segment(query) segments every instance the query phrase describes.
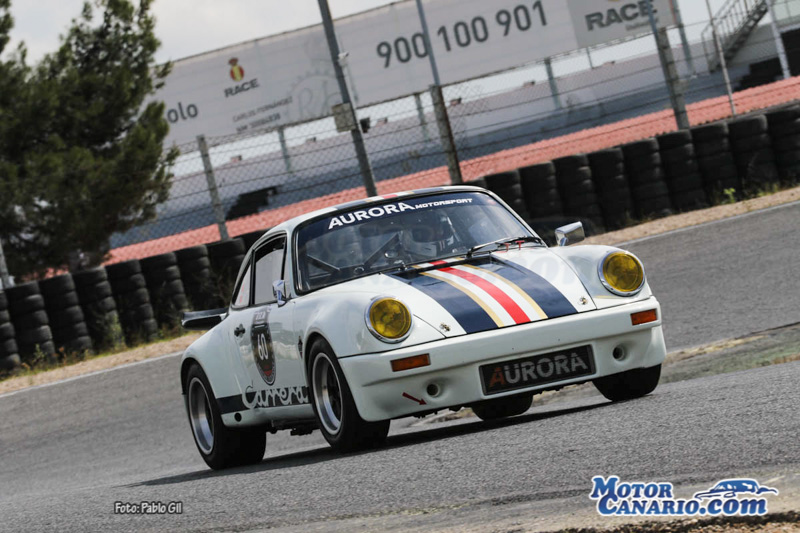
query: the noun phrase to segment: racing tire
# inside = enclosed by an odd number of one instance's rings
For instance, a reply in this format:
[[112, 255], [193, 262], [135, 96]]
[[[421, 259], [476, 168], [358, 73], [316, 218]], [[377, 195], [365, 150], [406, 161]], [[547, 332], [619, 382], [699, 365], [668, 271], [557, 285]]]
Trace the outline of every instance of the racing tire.
[[526, 394], [526, 395], [507, 397], [490, 400], [486, 400], [470, 406], [477, 417], [484, 421], [494, 420], [519, 415], [524, 413], [531, 407], [533, 399], [533, 394]]
[[375, 447], [384, 442], [388, 434], [390, 421], [368, 422], [362, 419], [358, 412], [351, 392], [337, 359], [330, 345], [322, 339], [317, 339], [310, 348], [309, 367], [309, 378], [311, 402], [321, 433], [331, 447], [338, 451], [349, 452]]
[[259, 429], [240, 430], [226, 427], [222, 420], [218, 404], [204, 371], [199, 365], [193, 364], [187, 373], [185, 386], [187, 414], [195, 443], [203, 459], [210, 468], [216, 470], [259, 463], [263, 458], [266, 447], [266, 431]]
[[658, 384], [661, 372], [661, 364], [653, 367], [640, 369], [636, 369], [596, 379], [593, 382], [598, 391], [607, 399], [614, 402], [634, 399], [642, 397], [652, 392]]
[[21, 364], [21, 360], [19, 355], [15, 353], [10, 355], [0, 357], [0, 370], [12, 370], [18, 368]]

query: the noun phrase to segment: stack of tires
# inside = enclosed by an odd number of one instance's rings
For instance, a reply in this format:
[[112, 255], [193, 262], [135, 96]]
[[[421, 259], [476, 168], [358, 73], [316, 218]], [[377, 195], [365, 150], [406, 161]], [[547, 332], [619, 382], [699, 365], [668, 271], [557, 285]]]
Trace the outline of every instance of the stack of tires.
[[563, 206], [558, 188], [555, 166], [552, 162], [548, 162], [529, 166], [519, 169], [520, 181], [523, 197], [530, 219], [530, 224], [536, 233], [552, 245], [554, 241], [553, 233], [554, 229], [564, 224]]
[[93, 344], [88, 331], [73, 279], [69, 273], [41, 281], [39, 285], [44, 301], [52, 332], [54, 343], [57, 351], [72, 354], [83, 354], [93, 349]]
[[522, 218], [527, 221], [530, 217], [523, 197], [522, 188], [520, 181], [520, 173], [516, 170], [500, 173], [484, 176], [486, 188], [498, 195], [506, 203]]
[[687, 211], [707, 206], [708, 204], [702, 178], [693, 143], [691, 132], [687, 130], [682, 130], [663, 135], [657, 138], [666, 181], [672, 201], [673, 207], [678, 211]]
[[120, 322], [127, 344], [131, 346], [155, 339], [158, 334], [158, 327], [151, 304], [146, 282], [139, 260], [131, 260], [107, 266], [106, 270], [117, 307]]
[[220, 303], [220, 305], [224, 305], [230, 300], [238, 272], [246, 252], [244, 241], [239, 238], [214, 243], [207, 245], [209, 260], [210, 259], [212, 279], [215, 289], [215, 295]]
[[244, 241], [245, 249], [248, 250], [265, 234], [268, 229], [260, 230], [238, 236]]
[[563, 206], [557, 183], [555, 166], [551, 161], [519, 169], [520, 183], [524, 202], [531, 219], [558, 217], [563, 216]]
[[619, 229], [628, 225], [632, 222], [633, 204], [631, 193], [625, 173], [624, 157], [621, 149], [613, 148], [595, 152], [588, 155], [588, 159], [599, 202], [607, 228], [611, 230]]
[[216, 295], [212, 278], [210, 261], [207, 248], [204, 244], [179, 250], [175, 253], [186, 296], [191, 309], [200, 310], [218, 307], [220, 303]]
[[720, 123], [691, 128], [691, 133], [698, 165], [702, 176], [707, 198], [713, 204], [720, 204], [725, 197], [725, 191], [732, 189], [738, 192], [742, 190], [735, 161], [731, 152], [727, 124]]
[[187, 311], [189, 307], [175, 253], [170, 252], [142, 259], [140, 263], [146, 281], [152, 307], [154, 311], [156, 321], [160, 327], [174, 329], [180, 326], [181, 313]]
[[782, 185], [789, 186], [800, 181], [800, 106], [795, 106], [787, 109], [770, 112], [766, 115], [774, 152], [780, 181]]
[[106, 270], [101, 268], [73, 273], [73, 277], [79, 302], [82, 308], [89, 335], [98, 352], [120, 346], [124, 343], [116, 304]]
[[778, 182], [778, 171], [776, 166], [775, 155], [772, 148], [772, 140], [768, 132], [768, 125], [766, 117], [762, 115], [757, 115], [736, 120], [728, 123], [730, 141], [739, 176], [742, 182], [743, 191], [747, 196], [751, 196], [761, 191], [765, 191]]
[[580, 154], [559, 158], [553, 161], [556, 173], [557, 182], [565, 216], [577, 218], [591, 222], [585, 229], [590, 234], [602, 232], [604, 225], [603, 215], [596, 192], [587, 155]]
[[638, 219], [667, 216], [672, 214], [672, 204], [664, 175], [658, 142], [654, 139], [646, 139], [622, 146], [624, 164], [634, 206], [634, 213]]
[[37, 355], [43, 355], [50, 358], [55, 352], [55, 348], [43, 297], [37, 282], [30, 282], [5, 289], [8, 302], [8, 308], [15, 332], [15, 336], [19, 354], [23, 361], [33, 361]]
[[18, 352], [18, 348], [15, 337], [16, 333], [8, 311], [8, 302], [4, 291], [0, 291], [0, 370], [11, 370], [18, 367], [21, 362]]

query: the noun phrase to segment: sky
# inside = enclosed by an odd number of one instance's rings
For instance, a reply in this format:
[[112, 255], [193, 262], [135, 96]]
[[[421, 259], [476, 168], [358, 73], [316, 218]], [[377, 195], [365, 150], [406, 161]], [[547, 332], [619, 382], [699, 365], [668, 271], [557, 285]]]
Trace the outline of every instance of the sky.
[[[315, 24], [321, 22], [318, 0], [155, 0], [152, 9], [157, 19], [156, 33], [163, 44], [156, 57], [159, 62], [175, 60], [246, 41]], [[29, 63], [34, 63], [46, 53], [54, 51], [58, 45], [60, 35], [65, 33], [72, 19], [80, 14], [83, 0], [12, 0], [12, 14], [15, 19], [15, 27], [12, 33], [12, 43], [6, 50], [13, 48], [21, 40], [27, 44]], [[387, 0], [328, 0], [334, 19], [391, 3]], [[687, 25], [708, 19], [704, 2], [700, 0], [679, 0], [684, 20]], [[712, 9], [722, 5], [723, 0], [712, 0]]]

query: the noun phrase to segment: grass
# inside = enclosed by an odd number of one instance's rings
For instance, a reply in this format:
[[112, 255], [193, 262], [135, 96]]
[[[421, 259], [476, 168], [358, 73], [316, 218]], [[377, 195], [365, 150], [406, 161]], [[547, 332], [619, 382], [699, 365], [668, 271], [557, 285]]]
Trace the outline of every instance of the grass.
[[31, 376], [80, 363], [126, 352], [133, 349], [156, 345], [163, 342], [189, 335], [190, 333], [179, 327], [172, 328], [162, 327], [157, 337], [151, 341], [139, 343], [128, 347], [124, 342], [119, 340], [122, 337], [111, 337], [118, 339], [108, 348], [95, 353], [90, 351], [78, 352], [67, 352], [63, 347], [51, 356], [44, 354], [38, 346], [31, 358], [25, 360], [19, 368], [12, 370], [0, 370], [0, 382], [13, 378]]

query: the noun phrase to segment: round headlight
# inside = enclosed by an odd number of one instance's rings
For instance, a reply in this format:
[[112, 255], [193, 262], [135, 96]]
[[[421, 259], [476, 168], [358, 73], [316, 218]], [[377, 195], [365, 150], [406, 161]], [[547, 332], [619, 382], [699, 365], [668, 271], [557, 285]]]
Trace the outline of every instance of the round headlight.
[[405, 305], [397, 299], [387, 297], [375, 300], [368, 309], [367, 318], [367, 324], [371, 332], [382, 341], [389, 342], [398, 342], [404, 339], [410, 331], [412, 319], [410, 313]]
[[645, 280], [643, 267], [637, 258], [631, 254], [624, 252], [612, 252], [605, 257], [600, 266], [600, 278], [607, 290], [615, 294], [623, 296], [631, 296], [637, 294], [642, 288]]

